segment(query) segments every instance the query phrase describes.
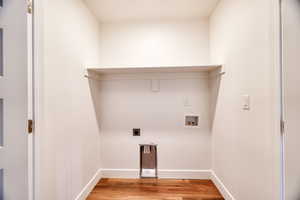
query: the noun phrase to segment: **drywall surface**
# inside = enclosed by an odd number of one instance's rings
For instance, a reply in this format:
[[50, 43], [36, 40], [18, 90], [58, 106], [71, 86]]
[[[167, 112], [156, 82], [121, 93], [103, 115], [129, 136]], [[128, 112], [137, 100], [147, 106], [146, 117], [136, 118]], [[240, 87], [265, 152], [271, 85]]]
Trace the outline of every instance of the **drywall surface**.
[[[158, 145], [158, 166], [159, 170], [206, 170], [211, 168], [211, 144], [210, 121], [210, 93], [207, 76], [204, 74], [184, 76], [170, 73], [165, 75], [160, 74], [159, 91], [154, 93], [151, 89], [151, 81], [148, 74], [146, 79], [143, 74], [135, 74], [131, 79], [107, 80], [99, 82], [100, 89], [97, 91], [100, 92], [98, 108], [100, 122], [101, 138], [101, 161], [103, 169], [118, 169], [121, 171], [125, 169], [139, 169], [140, 165], [139, 150], [139, 144], [143, 144], [154, 143]], [[185, 114], [200, 114], [200, 124], [199, 128], [188, 128], [184, 127], [184, 120]], [[141, 128], [141, 137], [134, 137], [132, 134], [132, 128]], [[115, 79], [113, 76], [109, 79]]]
[[286, 128], [285, 141], [285, 183], [286, 181], [285, 190], [286, 188], [285, 197], [286, 200], [300, 199], [299, 185], [300, 181], [300, 172], [299, 174], [300, 161], [298, 153], [299, 151], [299, 143], [300, 139], [299, 132], [299, 115], [300, 109], [299, 102], [300, 98], [299, 81], [299, 68], [297, 67], [300, 61], [299, 56], [300, 46], [299, 48], [300, 20], [300, 1], [296, 0], [283, 0], [283, 28], [284, 36], [283, 40], [284, 44], [284, 71], [284, 95]]
[[100, 65], [105, 66], [115, 66], [119, 67], [126, 66], [171, 66], [176, 65], [180, 66], [206, 64], [209, 64], [209, 33], [208, 22], [207, 18], [202, 20], [156, 21], [143, 21], [115, 23], [105, 23], [101, 24], [101, 42]]
[[[219, 4], [210, 20], [211, 53], [213, 62], [224, 63], [226, 74], [223, 76], [221, 81], [213, 126], [213, 170], [231, 193], [238, 200], [275, 200], [280, 198], [279, 175], [278, 165], [279, 146], [278, 139], [280, 134], [275, 129], [279, 123], [276, 124], [275, 98], [274, 93], [275, 81], [274, 48], [273, 11], [274, 5], [268, 0], [253, 0], [249, 1], [243, 0], [223, 0]], [[250, 95], [250, 110], [243, 110], [243, 95]]]
[[41, 148], [37, 151], [40, 151], [39, 186], [40, 190], [38, 199], [49, 200], [68, 200], [75, 199], [77, 196], [96, 173], [99, 168], [99, 147], [100, 137], [88, 80], [84, 78], [84, 66], [98, 63], [99, 51], [99, 31], [98, 23], [90, 13], [83, 3], [78, 0], [52, 0], [44, 2], [44, 50], [44, 86], [42, 89], [44, 102], [42, 102], [44, 123], [43, 130], [36, 134], [41, 134]]
[[215, 7], [219, 0], [183, 0], [185, 1], [179, 0], [166, 1], [156, 0], [150, 0], [152, 1], [144, 0], [135, 1], [129, 0], [84, 0], [93, 12], [97, 16], [99, 21], [104, 22], [110, 22], [134, 20], [159, 20], [166, 19], [170, 20], [179, 19], [198, 19], [204, 17], [208, 17], [211, 13]]

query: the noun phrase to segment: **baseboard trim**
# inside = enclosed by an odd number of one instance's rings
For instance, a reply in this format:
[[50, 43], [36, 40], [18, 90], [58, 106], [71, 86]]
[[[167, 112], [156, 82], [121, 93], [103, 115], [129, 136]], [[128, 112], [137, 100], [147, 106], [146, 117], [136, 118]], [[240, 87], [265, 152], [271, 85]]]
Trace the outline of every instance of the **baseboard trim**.
[[85, 200], [96, 185], [98, 183], [102, 176], [101, 169], [99, 169], [87, 184], [83, 189], [77, 196], [75, 199], [76, 200]]
[[[158, 177], [161, 178], [180, 179], [210, 179], [211, 177], [211, 170], [171, 170], [165, 169], [167, 170], [158, 170]], [[139, 178], [139, 169], [101, 169], [103, 179], [104, 178]]]
[[105, 178], [138, 178], [139, 176], [139, 170], [137, 169], [101, 169], [102, 177]]
[[223, 183], [218, 177], [214, 171], [211, 171], [211, 179], [214, 183], [222, 195], [225, 199], [226, 200], [236, 200], [226, 187]]
[[158, 171], [159, 177], [159, 178], [163, 178], [180, 179], [210, 179], [211, 175], [211, 170], [160, 170]]

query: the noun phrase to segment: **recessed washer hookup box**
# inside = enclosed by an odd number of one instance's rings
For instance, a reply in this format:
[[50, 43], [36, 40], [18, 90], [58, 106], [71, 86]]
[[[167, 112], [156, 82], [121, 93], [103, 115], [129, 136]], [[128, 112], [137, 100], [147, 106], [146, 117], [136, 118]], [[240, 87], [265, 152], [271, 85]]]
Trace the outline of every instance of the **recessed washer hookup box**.
[[157, 145], [153, 144], [140, 144], [140, 177], [143, 178], [158, 178], [157, 163]]

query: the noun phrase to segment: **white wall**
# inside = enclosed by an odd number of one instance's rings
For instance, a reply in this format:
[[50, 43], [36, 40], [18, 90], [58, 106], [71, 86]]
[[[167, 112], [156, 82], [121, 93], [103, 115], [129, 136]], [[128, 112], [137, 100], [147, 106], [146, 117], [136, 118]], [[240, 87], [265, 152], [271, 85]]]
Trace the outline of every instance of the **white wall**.
[[[273, 63], [276, 58], [274, 52], [274, 21], [275, 17], [273, 12], [275, 1], [263, 0], [242, 0], [238, 1], [234, 0], [223, 0], [219, 4], [210, 20], [210, 27], [211, 49], [212, 61], [225, 64], [226, 75], [222, 78], [220, 88], [213, 128], [213, 170], [231, 193], [238, 200], [274, 200], [279, 199], [279, 162], [278, 158], [279, 152], [279, 145], [278, 141], [279, 135], [276, 117], [275, 101], [276, 97], [274, 92], [275, 84], [275, 73], [276, 65]], [[249, 112], [242, 109], [242, 95], [250, 95], [251, 108]]]
[[205, 64], [209, 63], [209, 45], [208, 22], [207, 18], [202, 20], [153, 21], [143, 21], [116, 23], [107, 23], [101, 24], [101, 42], [100, 65], [105, 66], [151, 66], [194, 65]]
[[[139, 159], [138, 144], [153, 142], [158, 144], [159, 162], [159, 169], [185, 170], [190, 169], [198, 170], [211, 168], [211, 146], [209, 128], [210, 119], [209, 104], [209, 93], [207, 80], [165, 80], [161, 82], [162, 92], [154, 93], [150, 91], [149, 81], [135, 80], [137, 81], [104, 82], [101, 86], [100, 106], [99, 111], [99, 122], [101, 126], [101, 161], [103, 169], [139, 169]], [[209, 49], [209, 32], [208, 19], [204, 18], [202, 20], [150, 21], [134, 21], [107, 23], [101, 23], [100, 61], [99, 66], [112, 66], [116, 67], [137, 66], [180, 66], [205, 64], [210, 62]], [[200, 129], [183, 129], [183, 115], [190, 110], [195, 113], [200, 112], [203, 121]], [[185, 96], [189, 97], [193, 103], [193, 109], [184, 107], [183, 100]], [[142, 137], [132, 137], [132, 128], [142, 128]], [[200, 156], [194, 158], [196, 153]]]
[[[139, 169], [139, 144], [152, 143], [158, 144], [158, 170], [209, 170], [211, 166], [210, 97], [208, 74], [172, 74], [160, 75], [160, 92], [151, 92], [151, 82], [148, 78], [152, 75], [138, 74], [134, 75], [134, 80], [123, 79], [115, 80], [107, 80], [99, 82], [99, 87], [98, 91], [100, 95], [97, 101], [99, 105], [98, 110], [99, 114], [101, 137], [101, 158], [102, 168], [107, 169]], [[184, 127], [184, 114], [200, 114], [200, 128], [188, 128]], [[141, 128], [141, 137], [132, 137], [132, 128]]]
[[99, 39], [100, 35], [99, 30], [98, 23], [90, 13], [81, 0], [53, 0], [49, 1], [44, 1], [44, 27], [43, 44], [44, 48], [39, 51], [43, 51], [44, 69], [43, 74], [38, 74], [44, 77], [42, 82], [39, 86], [43, 85], [42, 91], [40, 99], [44, 99], [40, 106], [45, 111], [42, 113], [38, 113], [43, 120], [43, 126], [41, 130], [37, 132], [37, 136], [40, 136], [39, 153], [38, 183], [39, 195], [36, 199], [43, 200], [68, 200], [75, 199], [76, 197], [95, 174], [99, 168], [99, 146], [100, 140], [97, 121], [95, 115], [89, 87], [88, 80], [84, 78], [84, 67], [89, 64], [94, 64], [99, 62]]

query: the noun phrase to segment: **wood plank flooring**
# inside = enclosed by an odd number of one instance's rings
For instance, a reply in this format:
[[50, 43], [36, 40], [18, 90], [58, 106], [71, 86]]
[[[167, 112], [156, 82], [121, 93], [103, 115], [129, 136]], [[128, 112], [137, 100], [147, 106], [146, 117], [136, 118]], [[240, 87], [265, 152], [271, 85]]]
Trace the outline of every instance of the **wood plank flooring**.
[[96, 186], [87, 199], [88, 200], [224, 200], [224, 199], [219, 192], [213, 183], [209, 180], [184, 180], [162, 179], [102, 179]]

